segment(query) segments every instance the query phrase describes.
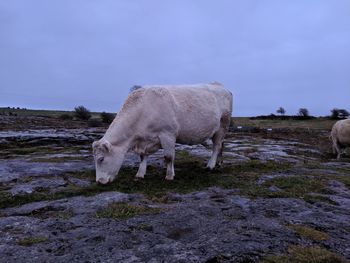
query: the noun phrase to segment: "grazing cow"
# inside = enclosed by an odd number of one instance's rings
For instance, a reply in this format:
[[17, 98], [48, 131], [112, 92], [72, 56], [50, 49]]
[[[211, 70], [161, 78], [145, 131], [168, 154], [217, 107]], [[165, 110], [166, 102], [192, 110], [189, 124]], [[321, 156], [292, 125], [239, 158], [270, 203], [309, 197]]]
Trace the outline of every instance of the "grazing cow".
[[333, 152], [337, 154], [337, 159], [340, 159], [342, 153], [344, 152], [345, 148], [350, 146], [350, 119], [344, 119], [346, 120], [342, 120], [338, 121], [333, 125], [331, 133], [331, 137], [333, 144]]
[[165, 179], [173, 180], [174, 174], [175, 143], [192, 145], [204, 143], [208, 139], [213, 140], [213, 153], [207, 165], [210, 170], [214, 168], [219, 157], [221, 158], [224, 136], [229, 127], [232, 110], [232, 93], [218, 83], [210, 84], [184, 85], [173, 86], [169, 85], [151, 86], [144, 86], [134, 91], [130, 94], [103, 137], [99, 141], [95, 141], [92, 146], [95, 160], [96, 172], [96, 182], [105, 184], [113, 181], [117, 175], [127, 152], [131, 150], [140, 155], [141, 162], [135, 178], [143, 178], [146, 172], [147, 162], [147, 157], [162, 147], [164, 151], [164, 156], [167, 169]]

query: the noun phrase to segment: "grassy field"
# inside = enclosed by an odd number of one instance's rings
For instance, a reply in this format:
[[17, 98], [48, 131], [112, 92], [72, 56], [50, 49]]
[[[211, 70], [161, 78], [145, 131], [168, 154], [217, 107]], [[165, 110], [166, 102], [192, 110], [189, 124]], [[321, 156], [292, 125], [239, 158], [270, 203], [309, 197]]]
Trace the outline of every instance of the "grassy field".
[[[17, 109], [4, 107], [0, 107], [0, 115], [9, 115], [10, 112], [15, 115], [18, 116], [25, 116], [44, 117], [48, 117], [57, 118], [63, 114], [67, 114], [72, 115], [74, 114], [74, 111], [54, 110], [44, 110], [24, 109]], [[92, 118], [96, 118], [100, 116], [100, 112], [91, 112]]]
[[[264, 129], [271, 128], [295, 128], [318, 129], [323, 129], [330, 130], [336, 121], [324, 117], [306, 120], [291, 120], [269, 119], [252, 119], [249, 117], [233, 117], [232, 122], [234, 126], [255, 127]], [[57, 118], [63, 114], [68, 114], [73, 116], [74, 111], [50, 110], [17, 109], [4, 107], [0, 107], [0, 115], [9, 115], [9, 113], [13, 114], [17, 116], [27, 116], [46, 117]], [[91, 112], [93, 118], [100, 118], [100, 112]]]
[[325, 129], [330, 130], [336, 121], [337, 120], [333, 120], [326, 118], [318, 118], [306, 120], [283, 120], [275, 119], [277, 120], [271, 119], [251, 119], [248, 117], [233, 117], [232, 120], [234, 126], [243, 126], [241, 127], [247, 126], [261, 128], [295, 128], [318, 129]]

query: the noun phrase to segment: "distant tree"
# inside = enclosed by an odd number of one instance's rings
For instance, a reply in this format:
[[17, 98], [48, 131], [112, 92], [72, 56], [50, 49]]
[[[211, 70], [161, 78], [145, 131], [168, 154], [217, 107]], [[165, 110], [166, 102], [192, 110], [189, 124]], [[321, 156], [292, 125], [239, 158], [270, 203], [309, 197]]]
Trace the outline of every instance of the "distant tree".
[[285, 115], [286, 112], [284, 108], [283, 107], [279, 107], [277, 111], [276, 111], [278, 114]]
[[339, 109], [335, 108], [331, 110], [331, 118], [334, 119], [338, 119], [345, 118], [349, 117], [349, 113], [348, 111], [344, 109]]
[[331, 116], [329, 116], [333, 119], [338, 119], [338, 110], [339, 109], [335, 108], [331, 110]]
[[88, 109], [83, 106], [78, 106], [73, 110], [75, 110], [74, 113], [75, 117], [81, 120], [89, 120], [91, 117], [91, 113]]
[[143, 87], [139, 85], [135, 85], [131, 87], [129, 91], [131, 93], [134, 91], [139, 89]]
[[339, 109], [338, 112], [338, 118], [345, 118], [349, 117], [349, 112], [347, 110], [343, 109]]
[[105, 112], [102, 112], [100, 115], [103, 123], [108, 123], [108, 124], [110, 123], [114, 120], [115, 116], [114, 114]]
[[304, 108], [300, 108], [298, 112], [298, 115], [302, 117], [309, 117], [309, 113], [308, 109]]

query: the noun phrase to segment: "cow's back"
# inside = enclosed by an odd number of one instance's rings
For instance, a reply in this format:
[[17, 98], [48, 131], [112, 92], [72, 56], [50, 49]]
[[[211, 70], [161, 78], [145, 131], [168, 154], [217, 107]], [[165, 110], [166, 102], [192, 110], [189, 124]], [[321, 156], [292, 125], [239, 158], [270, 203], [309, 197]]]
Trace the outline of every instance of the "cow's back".
[[215, 84], [199, 84], [197, 85], [163, 86], [152, 86], [146, 87], [148, 95], [147, 101], [152, 103], [153, 115], [157, 115], [157, 119], [161, 119], [163, 122], [157, 121], [158, 125], [169, 127], [169, 129], [176, 129], [176, 133], [177, 141], [181, 143], [192, 144], [200, 143], [207, 139], [212, 137], [215, 132], [220, 128], [220, 121], [223, 115], [230, 117], [232, 110], [232, 94], [221, 85]]

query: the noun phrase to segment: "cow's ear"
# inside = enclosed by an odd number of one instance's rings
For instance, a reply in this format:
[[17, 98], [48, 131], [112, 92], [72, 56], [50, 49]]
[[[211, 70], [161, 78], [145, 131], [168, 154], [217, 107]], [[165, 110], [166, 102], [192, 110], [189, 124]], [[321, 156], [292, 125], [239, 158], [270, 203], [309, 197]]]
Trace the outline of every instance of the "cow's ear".
[[99, 143], [98, 141], [94, 141], [92, 144], [92, 148], [95, 149], [96, 149]]
[[106, 141], [108, 140], [103, 140], [101, 144], [100, 145], [103, 151], [107, 153], [109, 153], [111, 150], [111, 146], [110, 142]]

